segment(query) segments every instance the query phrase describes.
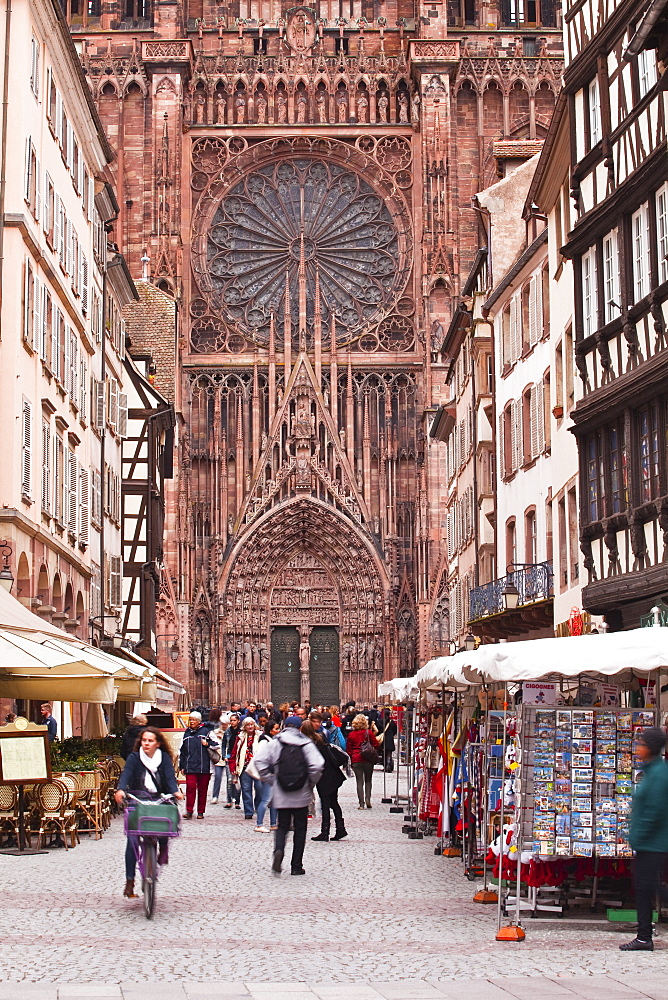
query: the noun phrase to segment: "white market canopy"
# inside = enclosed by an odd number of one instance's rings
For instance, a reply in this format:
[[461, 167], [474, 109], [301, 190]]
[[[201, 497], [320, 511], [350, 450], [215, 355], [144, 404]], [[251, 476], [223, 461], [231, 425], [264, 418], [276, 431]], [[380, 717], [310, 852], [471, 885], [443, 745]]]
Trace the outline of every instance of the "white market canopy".
[[0, 696], [11, 698], [25, 698], [103, 704], [113, 704], [117, 699], [155, 704], [157, 700], [157, 682], [174, 695], [185, 693], [183, 687], [175, 680], [153, 666], [133, 652], [129, 652], [130, 660], [112, 655], [42, 620], [0, 587]]
[[575, 678], [584, 674], [611, 677], [624, 673], [649, 674], [668, 667], [668, 627], [650, 627], [614, 633], [528, 640], [516, 642], [482, 645], [477, 650], [434, 659], [427, 663], [412, 680], [421, 690], [437, 683], [450, 687], [466, 684], [497, 683], [532, 681], [553, 677]]

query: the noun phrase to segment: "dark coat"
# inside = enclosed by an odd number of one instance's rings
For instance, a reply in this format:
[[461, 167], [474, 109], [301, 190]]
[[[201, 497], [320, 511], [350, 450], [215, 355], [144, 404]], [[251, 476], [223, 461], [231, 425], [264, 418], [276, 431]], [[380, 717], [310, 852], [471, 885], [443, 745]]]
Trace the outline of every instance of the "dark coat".
[[324, 769], [321, 777], [317, 783], [316, 787], [320, 796], [333, 794], [346, 780], [339, 766], [345, 764], [347, 755], [340, 749], [327, 743], [316, 743], [317, 748], [324, 760]]
[[126, 761], [134, 749], [137, 739], [146, 726], [140, 725], [132, 725], [128, 727], [123, 735], [120, 754]]
[[[141, 761], [139, 751], [134, 751], [129, 754], [123, 771], [118, 782], [118, 789], [135, 793], [146, 793], [145, 781], [146, 769]], [[170, 755], [163, 750], [161, 762], [153, 779], [160, 794], [175, 794], [178, 790], [173, 763]]]
[[[179, 766], [182, 772], [186, 774], [190, 773], [201, 774], [210, 773], [211, 767], [211, 761], [207, 751], [207, 746], [217, 750], [220, 744], [211, 736], [209, 730], [202, 724], [196, 729], [187, 729], [184, 734], [179, 757]], [[206, 747], [202, 742], [202, 738], [206, 739]]]
[[636, 788], [633, 798], [630, 822], [629, 843], [635, 851], [664, 853], [668, 852], [668, 765], [663, 757], [655, 757], [642, 764], [643, 776]]
[[383, 741], [382, 748], [385, 753], [393, 752], [395, 748], [395, 739], [397, 731], [396, 723], [390, 719], [386, 724], [382, 732]]

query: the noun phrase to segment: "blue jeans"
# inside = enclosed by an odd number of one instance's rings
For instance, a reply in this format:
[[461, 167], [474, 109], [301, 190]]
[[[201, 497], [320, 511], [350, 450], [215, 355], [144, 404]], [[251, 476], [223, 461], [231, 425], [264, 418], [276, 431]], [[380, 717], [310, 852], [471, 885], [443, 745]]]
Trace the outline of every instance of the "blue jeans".
[[277, 826], [277, 809], [270, 804], [272, 792], [272, 786], [270, 782], [261, 783], [261, 799], [257, 809], [257, 825], [262, 826], [268, 804], [269, 805], [270, 821], [271, 826]]
[[240, 777], [241, 787], [243, 800], [244, 812], [245, 817], [252, 817], [254, 813], [258, 808], [262, 797], [262, 783], [257, 779], [252, 778], [245, 770]]
[[240, 789], [236, 788], [228, 766], [226, 769], [227, 773], [227, 788], [226, 786], [227, 801], [229, 804], [233, 802], [238, 805], [240, 800]]
[[213, 769], [214, 773], [214, 778], [212, 794], [212, 798], [218, 798], [219, 796], [223, 774], [226, 770], [226, 765], [219, 766], [215, 764]]

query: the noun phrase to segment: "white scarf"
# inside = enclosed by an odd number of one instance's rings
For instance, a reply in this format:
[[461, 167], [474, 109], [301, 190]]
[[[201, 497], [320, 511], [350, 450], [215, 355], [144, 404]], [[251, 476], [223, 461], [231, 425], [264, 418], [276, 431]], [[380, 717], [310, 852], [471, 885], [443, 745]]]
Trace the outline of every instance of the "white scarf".
[[150, 793], [157, 794], [158, 790], [154, 780], [155, 777], [162, 760], [162, 751], [158, 747], [152, 757], [149, 757], [141, 746], [139, 750], [140, 759], [146, 770], [144, 782], [146, 790]]

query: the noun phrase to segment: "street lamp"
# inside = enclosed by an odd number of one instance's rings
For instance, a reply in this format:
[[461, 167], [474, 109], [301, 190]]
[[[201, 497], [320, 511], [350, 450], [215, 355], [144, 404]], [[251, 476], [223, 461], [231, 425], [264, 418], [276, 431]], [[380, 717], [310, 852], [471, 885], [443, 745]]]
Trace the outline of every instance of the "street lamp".
[[517, 608], [519, 600], [519, 591], [512, 581], [509, 580], [504, 587], [502, 591], [504, 610], [509, 611], [515, 610]]
[[175, 639], [173, 643], [169, 648], [169, 657], [172, 662], [176, 662], [180, 654], [179, 646]]
[[474, 635], [469, 631], [466, 635], [464, 639], [464, 648], [467, 652], [474, 651], [476, 647], [476, 640]]
[[0, 543], [0, 549], [2, 549], [3, 559], [3, 565], [0, 571], [0, 585], [9, 593], [13, 587], [14, 578], [9, 565], [9, 557], [12, 552], [12, 548], [5, 540]]

